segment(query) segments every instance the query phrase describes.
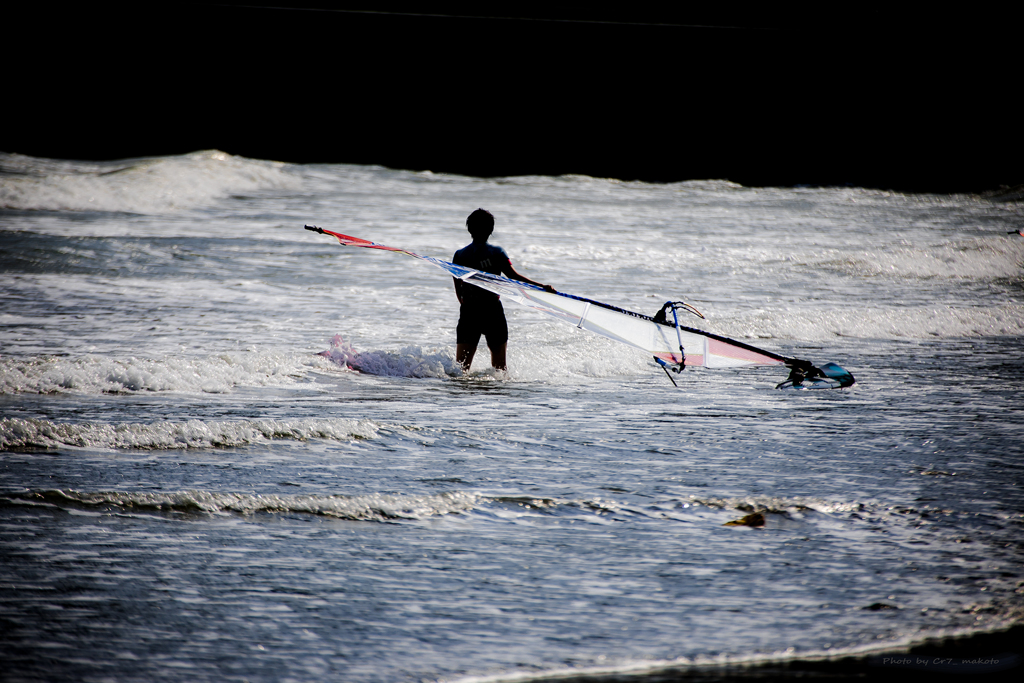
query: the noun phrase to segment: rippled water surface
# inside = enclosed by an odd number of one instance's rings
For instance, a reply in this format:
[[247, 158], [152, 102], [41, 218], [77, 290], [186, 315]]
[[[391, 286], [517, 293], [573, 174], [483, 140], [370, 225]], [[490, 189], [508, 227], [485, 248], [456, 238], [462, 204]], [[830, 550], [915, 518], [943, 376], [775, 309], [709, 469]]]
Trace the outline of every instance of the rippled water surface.
[[[0, 156], [0, 594], [0, 655], [12, 680], [480, 680], [586, 671], [636, 671], [685, 662], [795, 658], [905, 646], [939, 634], [983, 632], [1020, 622], [1022, 602], [1024, 252], [1021, 205], [967, 196], [914, 196], [850, 188], [750, 189], [722, 181], [653, 185], [578, 177], [486, 180], [354, 166], [293, 166], [205, 152], [185, 156], [93, 164]], [[444, 259], [469, 241], [462, 222], [479, 205], [497, 215], [495, 236], [522, 273], [563, 290], [651, 314], [667, 299], [689, 299], [708, 316], [698, 326], [778, 353], [843, 365], [859, 382], [845, 391], [778, 392], [779, 369], [686, 370], [676, 389], [644, 354], [506, 304], [511, 331], [508, 376], [489, 370], [483, 350], [467, 375], [453, 362], [457, 303], [448, 277], [401, 254], [346, 248], [301, 228], [306, 222]], [[361, 373], [318, 356], [337, 333], [359, 354]]]

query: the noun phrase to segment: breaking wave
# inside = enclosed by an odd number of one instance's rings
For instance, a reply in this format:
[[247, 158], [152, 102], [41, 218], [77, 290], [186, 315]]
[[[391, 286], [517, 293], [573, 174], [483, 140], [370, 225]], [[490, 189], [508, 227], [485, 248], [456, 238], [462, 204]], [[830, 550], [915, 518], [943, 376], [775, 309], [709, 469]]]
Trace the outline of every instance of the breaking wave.
[[529, 516], [562, 514], [592, 516], [636, 515], [669, 520], [674, 516], [662, 514], [669, 510], [694, 512], [701, 508], [714, 511], [758, 512], [783, 516], [796, 516], [811, 512], [834, 514], [866, 510], [865, 505], [858, 503], [835, 503], [821, 500], [785, 499], [771, 497], [703, 500], [695, 497], [666, 501], [643, 507], [601, 498], [572, 500], [523, 496], [490, 496], [479, 493], [457, 491], [431, 495], [399, 494], [327, 495], [286, 495], [201, 491], [160, 492], [45, 490], [6, 494], [9, 499], [44, 502], [61, 507], [71, 505], [116, 507], [141, 511], [166, 512], [305, 513], [371, 521], [401, 518], [413, 519], [486, 508], [490, 517], [509, 520]]
[[450, 351], [424, 351], [420, 346], [410, 346], [397, 351], [379, 351], [357, 352], [339, 335], [334, 335], [329, 349], [319, 354], [340, 366], [358, 371], [366, 374], [393, 377], [434, 378], [455, 377], [462, 375], [462, 369]]
[[[890, 277], [902, 279], [964, 279], [968, 280], [1019, 279], [1024, 273], [1024, 240], [983, 238], [966, 239], [933, 245], [906, 245], [867, 250], [844, 256], [833, 261], [826, 258], [822, 265], [832, 265], [841, 271], [859, 277]], [[840, 252], [830, 252], [835, 257]]]
[[85, 162], [42, 159], [15, 154], [0, 153], [0, 208], [27, 210], [73, 211], [98, 211], [158, 214], [201, 206], [228, 195], [265, 189], [297, 187], [298, 181], [287, 173], [283, 163], [249, 159], [214, 150], [208, 150], [178, 156], [132, 159], [108, 162]]
[[868, 339], [950, 339], [1024, 335], [1024, 305], [1009, 302], [1000, 305], [971, 307], [946, 305], [911, 307], [851, 307], [846, 309], [824, 310], [805, 309], [799, 306], [784, 306], [741, 313], [733, 317], [716, 319], [715, 332], [742, 339], [774, 339], [826, 340], [841, 337]]
[[351, 520], [380, 521], [399, 519], [422, 519], [455, 513], [482, 513], [486, 520], [527, 525], [542, 518], [566, 518], [606, 525], [628, 518], [644, 518], [661, 522], [698, 523], [717, 526], [786, 529], [865, 523], [883, 516], [912, 521], [951, 513], [937, 508], [879, 507], [870, 503], [833, 501], [810, 498], [785, 498], [762, 496], [727, 499], [689, 497], [673, 498], [642, 504], [604, 498], [560, 499], [513, 495], [491, 495], [467, 491], [450, 491], [438, 494], [389, 494], [373, 493], [350, 495], [307, 494], [287, 495], [190, 490], [171, 492], [135, 491], [86, 491], [61, 489], [10, 491], [0, 497], [10, 503], [43, 503], [59, 507], [105, 507], [137, 512], [218, 513], [254, 514], [259, 513], [293, 513], [319, 515]]
[[9, 495], [8, 500], [26, 501], [63, 507], [74, 506], [123, 509], [129, 511], [165, 513], [234, 513], [246, 515], [260, 513], [303, 513], [348, 520], [369, 521], [382, 521], [427, 518], [471, 510], [477, 499], [476, 494], [455, 492], [432, 495], [400, 495], [372, 494], [348, 496], [316, 495], [293, 495], [289, 496], [191, 491], [164, 493], [107, 491], [90, 493], [73, 490], [51, 490]]
[[196, 449], [238, 447], [274, 440], [290, 440], [303, 441], [316, 439], [341, 441], [376, 438], [379, 426], [371, 420], [325, 419], [214, 421], [189, 420], [182, 422], [163, 422], [148, 424], [92, 424], [60, 423], [36, 419], [2, 418], [0, 422], [0, 449], [73, 447], [109, 449]]
[[77, 359], [49, 356], [26, 359], [0, 358], [0, 394], [35, 393], [83, 393], [87, 394], [153, 392], [230, 393], [234, 387], [251, 386], [288, 386], [305, 377], [310, 367], [322, 364], [314, 355], [265, 352], [232, 352], [198, 358], [168, 357], [157, 359], [135, 358], [113, 359], [89, 355]]

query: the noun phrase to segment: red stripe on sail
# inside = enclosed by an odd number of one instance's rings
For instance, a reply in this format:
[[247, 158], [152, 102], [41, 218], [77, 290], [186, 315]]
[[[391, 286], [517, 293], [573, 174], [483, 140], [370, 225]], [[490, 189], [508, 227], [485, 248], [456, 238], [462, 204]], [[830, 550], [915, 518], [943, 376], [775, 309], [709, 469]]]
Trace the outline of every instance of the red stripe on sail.
[[709, 337], [708, 342], [708, 350], [712, 355], [754, 363], [763, 364], [780, 365], [785, 362], [759, 352], [730, 344]]
[[[703, 354], [693, 354], [687, 353], [685, 357], [686, 365], [691, 366], [704, 366], [704, 358]], [[654, 355], [664, 361], [674, 364], [679, 363], [679, 355], [669, 352], [654, 353]]]
[[378, 249], [401, 253], [413, 256], [417, 256], [405, 250], [376, 243], [367, 240], [346, 235], [328, 230], [323, 230], [324, 233], [329, 234], [337, 238], [339, 242], [343, 245]]

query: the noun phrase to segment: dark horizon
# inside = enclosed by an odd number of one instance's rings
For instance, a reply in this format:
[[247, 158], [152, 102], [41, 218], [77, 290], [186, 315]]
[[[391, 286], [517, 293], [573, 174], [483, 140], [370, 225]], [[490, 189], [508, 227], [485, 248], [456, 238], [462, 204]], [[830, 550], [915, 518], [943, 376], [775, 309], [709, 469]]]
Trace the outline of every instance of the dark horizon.
[[217, 149], [240, 156], [300, 163], [351, 163], [479, 176], [576, 174], [653, 182], [724, 179], [748, 186], [845, 185], [915, 192], [982, 192], [1024, 185], [1018, 125], [1009, 108], [1010, 28], [990, 27], [958, 17], [956, 21], [870, 13], [854, 16], [758, 12], [739, 15], [692, 10], [592, 10], [578, 7], [522, 10], [511, 6], [468, 12], [456, 2], [417, 6], [392, 2], [374, 11], [309, 3], [304, 10], [229, 4], [162, 9], [76, 8], [51, 16], [37, 10], [13, 11], [15, 67], [0, 142], [2, 151], [52, 158], [106, 160]]

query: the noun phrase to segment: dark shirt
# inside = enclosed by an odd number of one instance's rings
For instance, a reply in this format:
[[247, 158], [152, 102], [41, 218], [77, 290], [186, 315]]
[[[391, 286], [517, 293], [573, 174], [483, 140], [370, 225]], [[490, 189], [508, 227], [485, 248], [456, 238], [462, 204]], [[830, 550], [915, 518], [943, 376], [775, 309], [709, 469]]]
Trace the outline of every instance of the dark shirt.
[[[453, 258], [454, 264], [497, 275], [512, 275], [509, 271], [511, 263], [507, 254], [501, 247], [485, 243], [474, 242], [456, 252]], [[489, 292], [466, 282], [462, 282], [460, 287], [463, 304], [485, 304], [499, 301], [499, 295]]]

